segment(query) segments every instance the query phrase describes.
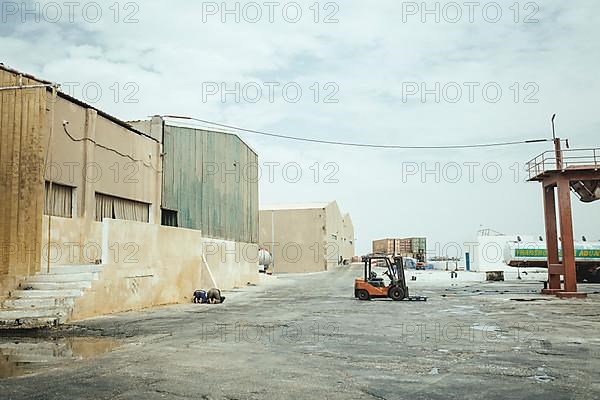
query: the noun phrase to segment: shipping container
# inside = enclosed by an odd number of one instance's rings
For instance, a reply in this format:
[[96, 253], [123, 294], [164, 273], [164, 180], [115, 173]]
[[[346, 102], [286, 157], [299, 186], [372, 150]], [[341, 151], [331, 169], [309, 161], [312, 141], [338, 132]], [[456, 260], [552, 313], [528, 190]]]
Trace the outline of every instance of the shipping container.
[[375, 240], [374, 239], [372, 248], [374, 253], [382, 253], [390, 255], [396, 254], [415, 258], [421, 261], [425, 261], [426, 249], [426, 238], [422, 237], [416, 237], [414, 238], [390, 238]]

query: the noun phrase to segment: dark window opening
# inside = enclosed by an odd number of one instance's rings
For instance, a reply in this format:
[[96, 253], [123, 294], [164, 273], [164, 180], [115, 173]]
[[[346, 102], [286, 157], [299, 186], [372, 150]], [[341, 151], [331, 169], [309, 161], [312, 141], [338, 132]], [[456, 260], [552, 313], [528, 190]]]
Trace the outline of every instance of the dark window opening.
[[164, 226], [178, 227], [178, 215], [177, 211], [165, 209], [161, 209], [162, 213], [161, 214], [161, 224]]

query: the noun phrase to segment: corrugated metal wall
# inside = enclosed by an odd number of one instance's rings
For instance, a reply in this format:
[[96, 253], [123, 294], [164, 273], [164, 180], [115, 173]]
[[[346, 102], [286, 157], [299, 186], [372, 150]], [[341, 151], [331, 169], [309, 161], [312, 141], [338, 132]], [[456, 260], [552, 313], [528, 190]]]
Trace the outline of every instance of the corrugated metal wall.
[[[43, 138], [46, 125], [46, 88], [6, 90], [0, 91], [0, 279], [4, 276], [15, 276], [32, 274], [40, 270], [40, 262], [42, 231], [42, 215], [44, 204], [44, 181], [42, 176], [44, 160], [44, 147]], [[0, 87], [19, 85], [19, 78], [17, 74], [0, 69]], [[21, 85], [33, 85], [41, 83], [23, 76]]]
[[163, 150], [165, 154], [163, 162], [163, 208], [178, 211], [178, 225], [181, 227], [201, 230], [204, 236], [248, 243], [258, 243], [258, 184], [255, 173], [258, 165], [257, 155], [235, 135], [183, 127], [176, 127], [166, 125], [164, 129]]

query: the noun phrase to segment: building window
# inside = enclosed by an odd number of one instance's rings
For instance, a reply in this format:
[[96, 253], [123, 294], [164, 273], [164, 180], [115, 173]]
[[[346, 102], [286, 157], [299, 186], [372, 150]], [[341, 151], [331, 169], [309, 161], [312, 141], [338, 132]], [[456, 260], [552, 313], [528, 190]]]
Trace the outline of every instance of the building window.
[[96, 193], [96, 221], [101, 221], [105, 218], [127, 220], [141, 222], [149, 222], [149, 204], [145, 203], [121, 198], [113, 196]]
[[72, 218], [73, 210], [73, 187], [58, 184], [53, 182], [50, 189], [50, 182], [46, 181], [45, 184], [45, 195], [44, 214], [52, 216], [68, 218]]
[[161, 215], [161, 224], [164, 226], [178, 227], [178, 215], [177, 211], [165, 209], [161, 209], [162, 214]]

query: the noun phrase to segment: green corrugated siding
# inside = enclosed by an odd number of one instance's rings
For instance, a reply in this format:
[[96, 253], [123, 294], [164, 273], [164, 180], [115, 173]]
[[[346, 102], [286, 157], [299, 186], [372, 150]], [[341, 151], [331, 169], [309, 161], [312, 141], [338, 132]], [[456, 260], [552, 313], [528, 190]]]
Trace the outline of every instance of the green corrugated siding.
[[[254, 179], [247, 179], [244, 173], [249, 165], [258, 165], [257, 155], [235, 135], [181, 127], [165, 126], [164, 133], [163, 192], [162, 207], [178, 212], [178, 223], [180, 227], [200, 230], [208, 237], [251, 243], [258, 243], [258, 182]], [[237, 177], [233, 174], [224, 175], [225, 169], [230, 172], [237, 171]], [[217, 168], [216, 176], [211, 174], [211, 168]]]

